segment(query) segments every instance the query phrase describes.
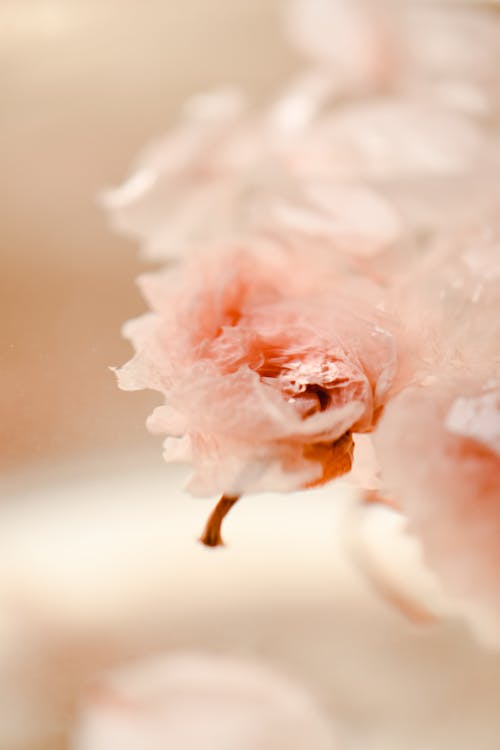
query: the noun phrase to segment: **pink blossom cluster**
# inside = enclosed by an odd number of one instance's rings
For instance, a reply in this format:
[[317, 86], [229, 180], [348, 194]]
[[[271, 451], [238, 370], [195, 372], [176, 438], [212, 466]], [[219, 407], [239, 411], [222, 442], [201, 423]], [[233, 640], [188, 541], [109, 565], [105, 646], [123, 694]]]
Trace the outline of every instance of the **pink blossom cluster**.
[[498, 568], [500, 543], [500, 146], [498, 135], [500, 84], [497, 61], [500, 38], [499, 16], [486, 8], [410, 0], [292, 0], [286, 20], [288, 36], [304, 59], [303, 71], [264, 107], [256, 111], [235, 91], [223, 90], [190, 100], [178, 127], [145, 154], [126, 184], [104, 196], [115, 226], [139, 239], [148, 256], [166, 265], [139, 280], [151, 312], [124, 326], [136, 354], [118, 373], [122, 389], [157, 389], [165, 399], [149, 419], [150, 430], [166, 435], [164, 458], [190, 462], [194, 468], [189, 488], [194, 494], [221, 494], [228, 499], [263, 490], [288, 491], [317, 485], [349, 472], [356, 464], [355, 435], [371, 435], [380, 467], [381, 492], [391, 496], [421, 541], [428, 562], [452, 590], [500, 611]]

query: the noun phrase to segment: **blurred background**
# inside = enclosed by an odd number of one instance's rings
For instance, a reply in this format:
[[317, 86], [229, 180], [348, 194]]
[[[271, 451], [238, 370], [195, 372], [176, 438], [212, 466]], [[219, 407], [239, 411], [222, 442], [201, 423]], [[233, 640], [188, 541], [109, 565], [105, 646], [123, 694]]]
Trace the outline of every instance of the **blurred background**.
[[[287, 498], [261, 496], [243, 504], [228, 521], [229, 548], [215, 556], [195, 543], [211, 502], [181, 495], [183, 473], [162, 464], [159, 439], [147, 435], [144, 419], [158, 399], [153, 393], [120, 393], [109, 367], [128, 360], [131, 348], [120, 337], [121, 323], [145, 310], [133, 279], [145, 266], [133, 244], [111, 233], [96, 198], [101, 189], [120, 183], [141, 147], [167, 130], [187, 95], [220, 84], [238, 84], [257, 100], [270, 94], [298, 65], [279, 32], [282, 0], [0, 0], [1, 153], [0, 212], [2, 263], [0, 305], [2, 364], [0, 372], [2, 500], [0, 521], [0, 750], [53, 750], [70, 747], [77, 706], [99, 669], [161, 650], [195, 649], [258, 656], [305, 684], [340, 725], [346, 750], [498, 750], [500, 659], [484, 650], [455, 622], [418, 627], [384, 604], [349, 564], [339, 520], [350, 491], [340, 486]], [[437, 593], [421, 567], [418, 550], [402, 542], [401, 528], [391, 519], [378, 519], [367, 536], [384, 548], [385, 566], [435, 597]]]
[[134, 286], [134, 277], [142, 269], [135, 246], [111, 234], [97, 202], [98, 191], [121, 182], [140, 148], [166, 131], [188, 94], [225, 83], [240, 85], [256, 98], [270, 93], [294, 65], [279, 32], [280, 0], [186, 0], [182, 2], [125, 0], [2, 0], [0, 7], [1, 130], [2, 172], [0, 208], [2, 239], [1, 313], [3, 366], [1, 370], [2, 426], [1, 468], [9, 470], [87, 453], [96, 455], [153, 444], [144, 431], [144, 417], [155, 400], [150, 394], [126, 395], [119, 392], [108, 366], [123, 363], [131, 352], [120, 336], [121, 323], [145, 308]]

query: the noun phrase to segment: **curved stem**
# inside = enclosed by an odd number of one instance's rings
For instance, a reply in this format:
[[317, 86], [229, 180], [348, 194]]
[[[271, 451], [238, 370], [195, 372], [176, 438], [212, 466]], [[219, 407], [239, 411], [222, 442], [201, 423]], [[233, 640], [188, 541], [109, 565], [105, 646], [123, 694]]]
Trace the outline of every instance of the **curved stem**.
[[209, 516], [204, 530], [200, 538], [200, 542], [206, 546], [213, 547], [225, 545], [221, 535], [221, 526], [225, 517], [235, 503], [239, 500], [239, 496], [233, 496], [223, 495], [220, 499]]

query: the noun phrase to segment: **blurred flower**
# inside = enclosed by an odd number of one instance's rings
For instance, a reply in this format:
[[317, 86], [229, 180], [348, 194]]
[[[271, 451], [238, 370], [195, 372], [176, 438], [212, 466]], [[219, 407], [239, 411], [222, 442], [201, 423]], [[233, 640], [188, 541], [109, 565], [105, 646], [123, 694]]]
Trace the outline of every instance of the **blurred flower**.
[[388, 406], [375, 438], [384, 481], [396, 498], [409, 522], [409, 526], [422, 545], [426, 561], [450, 594], [455, 595], [464, 605], [462, 611], [472, 620], [485, 620], [500, 624], [500, 605], [498, 594], [500, 515], [500, 390], [497, 386], [489, 389], [481, 383], [458, 380], [406, 390]]
[[424, 98], [429, 102], [481, 117], [498, 115], [500, 100], [500, 87], [496, 69], [497, 50], [500, 43], [500, 26], [494, 10], [481, 7], [448, 7], [440, 1], [422, 3], [405, 0], [292, 0], [287, 20], [289, 38], [305, 56], [326, 70], [340, 89], [352, 95], [353, 90], [363, 94], [386, 90]]
[[335, 108], [330, 107], [323, 77], [310, 74], [294, 83], [268, 107], [259, 113], [246, 108], [236, 92], [218, 92], [193, 99], [180, 125], [142, 156], [135, 173], [120, 187], [102, 197], [115, 227], [138, 239], [147, 257], [162, 260], [176, 258], [211, 243], [247, 242], [251, 238], [312, 242], [356, 258], [377, 256], [393, 247], [404, 253], [415, 243], [415, 205], [409, 200], [401, 204], [399, 190], [416, 190], [419, 202], [434, 210], [423, 231], [431, 232], [447, 209], [446, 195], [458, 192], [455, 184], [433, 191], [432, 180], [487, 174], [500, 159], [492, 136], [478, 123], [446, 108], [432, 106], [423, 99], [395, 96], [338, 102]]
[[339, 746], [334, 737], [334, 728], [307, 691], [268, 667], [255, 662], [207, 654], [179, 654], [154, 658], [113, 672], [98, 683], [82, 707], [80, 718], [72, 744], [73, 750], [146, 750], [163, 750], [170, 748], [177, 750], [198, 750], [203, 747], [224, 750], [331, 750]]
[[[500, 164], [498, 144], [484, 121], [499, 114], [500, 90], [496, 59], [500, 38], [500, 23], [493, 11], [482, 8], [446, 8], [440, 3], [417, 3], [406, 0], [292, 0], [285, 22], [290, 38], [311, 63], [267, 105], [260, 109], [250, 107], [238, 91], [223, 89], [191, 98], [185, 107], [180, 123], [164, 138], [142, 155], [135, 169], [123, 185], [104, 194], [103, 199], [114, 226], [138, 239], [149, 258], [175, 258], [208, 242], [242, 241], [251, 236], [302, 236], [351, 253], [376, 254], [395, 245], [406, 252], [413, 239], [415, 208], [407, 200], [402, 218], [397, 194], [401, 184], [439, 177], [484, 174]], [[353, 202], [365, 201], [365, 223], [356, 222], [347, 207], [354, 189]], [[447, 202], [447, 188], [442, 189], [430, 229], [434, 229]], [[394, 186], [388, 202], [383, 187]], [[433, 188], [427, 182], [419, 200]], [[426, 204], [434, 205], [436, 191]]]
[[400, 297], [400, 312], [410, 325], [421, 330], [419, 384], [399, 394], [386, 409], [374, 437], [384, 484], [395, 498], [421, 542], [428, 563], [452, 593], [495, 620], [497, 629], [500, 622], [498, 583], [500, 520], [500, 319], [497, 312], [500, 295], [500, 226], [496, 217], [491, 215], [472, 227], [457, 226], [456, 234], [439, 247]]

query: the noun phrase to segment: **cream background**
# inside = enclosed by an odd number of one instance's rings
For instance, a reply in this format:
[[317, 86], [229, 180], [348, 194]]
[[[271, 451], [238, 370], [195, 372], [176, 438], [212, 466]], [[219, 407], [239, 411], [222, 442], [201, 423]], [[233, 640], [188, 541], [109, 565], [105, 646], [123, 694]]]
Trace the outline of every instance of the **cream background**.
[[130, 351], [118, 333], [123, 321], [144, 309], [132, 279], [141, 267], [134, 246], [111, 234], [95, 199], [99, 191], [122, 180], [139, 149], [170, 126], [187, 94], [224, 83], [241, 85], [253, 95], [270, 93], [293, 65], [277, 32], [280, 4], [274, 0], [104, 0], [1, 0], [0, 5], [0, 145], [2, 156], [0, 215], [2, 266], [0, 306], [3, 365], [0, 376], [2, 420], [1, 463], [6, 467], [99, 449], [104, 445], [112, 449], [144, 441], [143, 417], [155, 399], [147, 395], [127, 396], [118, 392], [108, 366], [125, 361]]

